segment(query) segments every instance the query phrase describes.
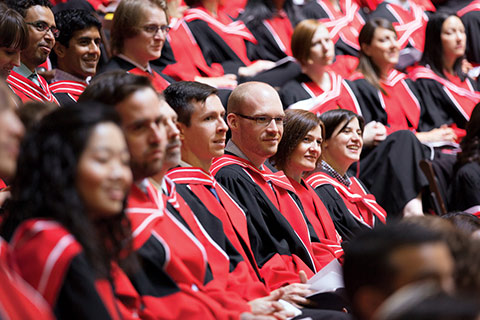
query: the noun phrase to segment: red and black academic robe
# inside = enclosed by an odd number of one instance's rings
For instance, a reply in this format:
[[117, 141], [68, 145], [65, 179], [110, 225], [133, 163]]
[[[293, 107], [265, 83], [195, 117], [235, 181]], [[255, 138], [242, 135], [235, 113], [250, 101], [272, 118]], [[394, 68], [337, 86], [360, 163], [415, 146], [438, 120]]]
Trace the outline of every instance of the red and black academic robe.
[[61, 80], [63, 81], [58, 81], [50, 84], [50, 91], [54, 94], [55, 98], [59, 101], [60, 105], [64, 105], [73, 103], [77, 102], [79, 97], [83, 92], [88, 85], [84, 82], [77, 81]]
[[208, 282], [212, 281], [212, 270], [208, 261], [207, 250], [195, 236], [183, 218], [178, 213], [173, 213], [182, 201], [181, 197], [175, 193], [168, 200], [166, 209], [161, 209], [165, 206], [163, 197], [150, 182], [146, 182], [146, 193], [133, 185], [128, 201], [127, 215], [132, 225], [134, 241], [134, 248], [141, 259], [143, 268], [155, 289], [161, 292], [166, 290], [164, 280], [156, 276], [165, 272], [181, 290], [171, 294], [163, 296], [161, 300], [173, 301], [171, 315], [174, 320], [183, 317], [191, 319], [236, 319], [243, 311], [249, 311], [249, 305], [240, 301], [234, 295], [221, 289], [217, 286], [208, 286]]
[[478, 191], [480, 190], [480, 164], [477, 162], [470, 162], [459, 168], [452, 178], [451, 184], [449, 184], [449, 197], [448, 206], [449, 210], [467, 211], [472, 214], [475, 214], [480, 211], [480, 195]]
[[480, 41], [478, 35], [480, 31], [480, 0], [475, 0], [457, 12], [457, 14], [461, 19], [464, 25], [467, 38], [466, 45], [466, 56], [468, 61], [477, 65], [480, 65]]
[[18, 268], [15, 262], [10, 248], [7, 242], [0, 238], [0, 316], [4, 319], [34, 319], [47, 320], [54, 319], [50, 306], [46, 302], [17, 272]]
[[358, 4], [351, 0], [340, 0], [341, 11], [337, 11], [330, 1], [315, 0], [309, 2], [303, 6], [303, 13], [307, 18], [320, 20], [328, 29], [331, 37], [335, 44], [335, 50], [337, 55], [350, 55], [357, 56], [360, 49], [358, 42], [358, 35], [366, 20]]
[[315, 232], [321, 240], [323, 244], [329, 247], [338, 259], [342, 259], [343, 255], [343, 251], [341, 244], [342, 239], [336, 230], [333, 222], [325, 206], [312, 187], [302, 179], [300, 183], [290, 178], [289, 179], [296, 192], [297, 198], [300, 202], [301, 208], [311, 224]]
[[55, 221], [43, 219], [29, 219], [19, 226], [13, 236], [11, 242], [13, 253], [21, 275], [32, 287], [38, 291], [52, 308], [59, 319], [115, 319], [134, 318], [128, 315], [138, 310], [126, 310], [116, 298], [111, 285], [106, 279], [99, 279], [94, 276], [94, 272], [82, 250], [81, 246], [67, 230]]
[[367, 191], [365, 187], [354, 177], [350, 178], [352, 184], [348, 188], [326, 173], [322, 172], [317, 172], [307, 178], [306, 182], [310, 184], [325, 205], [332, 219], [336, 229], [344, 241], [350, 241], [355, 235], [364, 230], [370, 229], [379, 224], [386, 224], [386, 211], [375, 201], [375, 197]]
[[385, 92], [380, 91], [367, 81], [361, 73], [356, 73], [350, 78], [352, 90], [357, 100], [358, 110], [352, 110], [364, 117], [366, 123], [373, 121], [380, 122], [387, 127], [387, 134], [400, 130], [418, 130], [422, 109], [416, 88], [412, 80], [408, 79], [406, 75], [392, 68], [385, 80], [380, 80], [380, 85]]
[[350, 110], [358, 113], [358, 108], [356, 99], [351, 89], [348, 84], [341, 76], [329, 71], [328, 75], [331, 81], [331, 89], [327, 91], [323, 90], [306, 75], [303, 74], [283, 86], [279, 92], [284, 108], [290, 107], [291, 108], [308, 110], [316, 114], [320, 114], [326, 111], [340, 108]]
[[[253, 294], [257, 297], [268, 295], [268, 291], [263, 284], [260, 288], [256, 288], [259, 281], [263, 281], [257, 266], [250, 244], [248, 233], [246, 214], [242, 207], [235, 201], [233, 196], [226, 191], [211, 175], [200, 168], [190, 167], [178, 167], [169, 171], [167, 175], [176, 185], [176, 190], [188, 204], [203, 225], [209, 228], [209, 233], [213, 233], [221, 231], [229, 240], [246, 263], [247, 269], [251, 277], [257, 283], [250, 286], [258, 293]], [[222, 228], [220, 231], [216, 219], [221, 220]], [[210, 214], [215, 216], [215, 220], [210, 218], [206, 211]], [[239, 260], [235, 256], [232, 258]]]
[[425, 67], [420, 66], [415, 68], [409, 73], [409, 77], [415, 81], [415, 85], [419, 96], [425, 108], [425, 112], [422, 116], [423, 127], [419, 128], [425, 131], [440, 127], [444, 124], [460, 128], [464, 128], [475, 106], [480, 100], [480, 94], [473, 81], [466, 77], [464, 81], [461, 81], [460, 77], [451, 75], [446, 73], [447, 78], [440, 77], [430, 69]]
[[20, 98], [23, 103], [29, 101], [33, 101], [48, 102], [60, 104], [52, 93], [45, 79], [39, 75], [37, 77], [40, 83], [40, 86], [35, 83], [29, 79], [12, 70], [6, 81], [15, 94]]
[[377, 17], [386, 19], [392, 23], [398, 36], [398, 44], [403, 49], [408, 45], [416, 49], [421, 52], [424, 50], [425, 34], [426, 25], [428, 21], [428, 17], [424, 11], [423, 7], [409, 0], [410, 10], [406, 10], [401, 6], [396, 4], [384, 2], [378, 5], [375, 11], [370, 14], [370, 18], [377, 18]]
[[[377, 7], [377, 6], [383, 2], [383, 0], [355, 0], [360, 6], [368, 8], [370, 11], [374, 11]], [[410, 0], [416, 4], [421, 6], [422, 10], [427, 11], [435, 12], [436, 10], [435, 6], [434, 6], [430, 0]]]
[[[298, 282], [297, 273], [303, 269], [309, 277], [318, 269], [324, 266], [334, 258], [330, 251], [325, 250], [312, 243], [312, 238], [316, 238], [316, 234], [311, 234], [308, 221], [303, 214], [289, 192], [294, 193], [294, 189], [282, 172], [273, 173], [269, 170], [260, 170], [254, 167], [250, 162], [230, 154], [227, 154], [214, 160], [212, 164], [211, 171], [217, 181], [236, 197], [242, 206], [247, 209], [247, 217], [251, 247], [260, 270], [264, 279], [273, 289], [287, 283]], [[268, 272], [273, 266], [277, 271], [285, 270], [284, 276], [278, 273]]]
[[109, 61], [98, 73], [99, 74], [107, 71], [120, 70], [124, 70], [130, 73], [138, 75], [144, 76], [150, 79], [153, 85], [157, 92], [161, 92], [172, 83], [175, 82], [173, 79], [159, 71], [161, 69], [155, 65], [151, 64], [152, 73], [147, 72], [140, 69], [129, 62], [117, 56], [113, 56]]

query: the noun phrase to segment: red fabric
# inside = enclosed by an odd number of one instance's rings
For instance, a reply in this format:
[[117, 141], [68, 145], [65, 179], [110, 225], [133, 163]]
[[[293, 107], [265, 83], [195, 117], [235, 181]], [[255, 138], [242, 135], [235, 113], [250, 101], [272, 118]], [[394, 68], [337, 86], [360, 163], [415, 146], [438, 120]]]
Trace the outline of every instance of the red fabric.
[[18, 269], [14, 262], [14, 258], [7, 243], [0, 237], [0, 316], [5, 319], [32, 319], [49, 320], [54, 318], [46, 301], [17, 274]]
[[0, 189], [6, 188], [7, 186], [5, 182], [1, 179], [0, 180]]
[[468, 5], [457, 12], [457, 14], [460, 18], [461, 17], [467, 13], [469, 12], [476, 11], [480, 11], [480, 0], [474, 0]]
[[335, 42], [340, 38], [347, 44], [355, 49], [360, 50], [360, 47], [358, 41], [358, 35], [365, 22], [359, 13], [359, 7], [357, 3], [353, 2], [353, 0], [340, 0], [339, 3], [342, 10], [337, 10], [330, 1], [326, 1], [316, 0], [328, 15], [329, 17], [325, 19], [320, 19], [329, 31], [331, 39]]
[[167, 65], [162, 72], [172, 77], [176, 80], [193, 81], [196, 76], [202, 76], [202, 74], [209, 77], [218, 77], [224, 74], [223, 68], [219, 63], [214, 63], [210, 66], [206, 63], [201, 50], [190, 31], [187, 25], [183, 19], [179, 19], [171, 22], [172, 28], [167, 36], [175, 58], [177, 62], [174, 64]]
[[247, 66], [252, 63], [247, 56], [247, 51], [245, 41], [249, 41], [256, 44], [256, 40], [249, 30], [240, 20], [234, 21], [225, 13], [221, 7], [218, 8], [217, 14], [217, 18], [212, 17], [204, 7], [199, 6], [197, 7], [186, 10], [184, 16], [185, 21], [189, 22], [198, 19], [206, 22], [212, 30], [214, 30], [236, 54], [242, 61]]
[[161, 93], [164, 89], [170, 85], [170, 83], [159, 74], [154, 71], [153, 70], [153, 74], [151, 74], [138, 68], [134, 68], [130, 70], [127, 72], [134, 74], [142, 76], [149, 78], [152, 83], [153, 86], [157, 92]]
[[67, 93], [76, 101], [78, 101], [79, 96], [81, 95], [87, 86], [87, 84], [83, 82], [75, 81], [60, 81], [52, 83], [49, 87], [52, 93]]
[[336, 74], [339, 75], [343, 78], [347, 78], [352, 74], [354, 73], [357, 67], [359, 62], [359, 58], [349, 55], [336, 55], [334, 63], [327, 68], [331, 70]]
[[293, 34], [293, 29], [292, 24], [286, 13], [282, 9], [279, 13], [272, 18], [263, 22], [267, 28], [272, 34], [279, 47], [283, 50], [287, 56], [292, 56], [291, 47], [291, 38]]
[[425, 31], [428, 20], [428, 18], [421, 6], [411, 2], [410, 5], [410, 10], [406, 10], [401, 6], [391, 3], [387, 4], [387, 8], [395, 17], [398, 21], [393, 24], [398, 37], [398, 42], [401, 48], [404, 48], [409, 43], [423, 53], [425, 38]]
[[24, 103], [31, 100], [45, 102], [50, 102], [54, 103], [59, 104], [58, 102], [51, 92], [47, 83], [45, 79], [38, 74], [38, 79], [41, 85], [39, 86], [30, 80], [12, 70], [10, 74], [7, 78], [7, 82], [14, 92]]
[[344, 201], [351, 214], [359, 221], [365, 225], [371, 228], [375, 225], [374, 220], [377, 219], [386, 224], [386, 211], [376, 202], [375, 197], [371, 194], [369, 194], [364, 190], [355, 177], [350, 177], [352, 184], [348, 188], [327, 174], [322, 172], [317, 172], [308, 177], [306, 180], [314, 189], [324, 184], [330, 184], [335, 188]]

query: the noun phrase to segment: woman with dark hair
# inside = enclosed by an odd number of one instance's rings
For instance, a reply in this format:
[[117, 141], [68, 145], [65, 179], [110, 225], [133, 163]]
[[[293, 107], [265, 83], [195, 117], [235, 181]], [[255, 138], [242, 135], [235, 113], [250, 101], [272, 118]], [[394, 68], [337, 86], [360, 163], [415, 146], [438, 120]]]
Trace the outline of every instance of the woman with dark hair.
[[16, 11], [7, 7], [4, 3], [0, 3], [0, 34], [2, 34], [0, 41], [0, 78], [5, 80], [14, 66], [20, 66], [20, 51], [26, 48], [28, 44], [28, 28], [22, 16]]
[[346, 82], [341, 78], [349, 75], [355, 68], [358, 63], [358, 59], [351, 57], [356, 61], [352, 64], [344, 59], [335, 60], [334, 45], [329, 35], [327, 28], [320, 22], [314, 19], [308, 19], [300, 22], [295, 28], [291, 41], [291, 46], [292, 54], [301, 66], [302, 74], [288, 82], [280, 89], [280, 95], [284, 108], [288, 107], [308, 110], [314, 113], [321, 113], [329, 109], [341, 108], [354, 110], [355, 98], [351, 96], [351, 90]]
[[454, 166], [454, 172], [452, 182], [450, 185], [449, 210], [459, 210], [474, 214], [480, 212], [480, 196], [479, 192], [480, 188], [480, 104], [477, 104], [472, 113], [469, 121], [466, 127], [466, 135], [462, 140], [460, 146], [462, 151], [457, 154], [457, 160]]
[[[136, 291], [130, 292], [133, 286], [121, 276], [122, 272], [118, 265], [130, 266], [130, 227], [123, 210], [126, 195], [133, 178], [129, 166], [129, 155], [124, 136], [119, 126], [118, 116], [112, 108], [91, 104], [59, 109], [47, 116], [27, 134], [20, 153], [17, 172], [13, 180], [11, 201], [2, 228], [2, 235], [9, 240], [22, 277], [45, 298], [59, 319], [105, 319], [118, 318], [137, 311], [141, 314], [149, 314], [134, 308]], [[121, 303], [121, 295], [132, 299], [125, 304]], [[121, 285], [123, 292], [112, 291], [114, 282], [117, 290]]]
[[298, 200], [299, 205], [311, 224], [316, 234], [322, 243], [326, 245], [334, 254], [338, 258], [344, 255], [340, 244], [341, 238], [335, 229], [332, 219], [324, 205], [311, 186], [305, 182], [304, 177], [311, 171], [315, 169], [321, 153], [321, 146], [325, 132], [325, 129], [323, 124], [314, 113], [303, 110], [287, 110], [285, 113], [285, 120], [283, 137], [278, 146], [277, 153], [269, 160], [274, 164], [276, 168], [283, 171], [295, 189], [296, 193], [295, 200]]
[[338, 232], [344, 241], [349, 241], [360, 231], [372, 228], [378, 224], [386, 224], [386, 212], [375, 200], [375, 198], [356, 177], [347, 175], [347, 170], [351, 165], [359, 160], [363, 145], [363, 137], [364, 121], [362, 117], [349, 110], [336, 109], [325, 112], [319, 117], [325, 126], [325, 137], [322, 145], [321, 164], [319, 165], [320, 171], [312, 174], [306, 180], [314, 189], [327, 208]]
[[[428, 130], [445, 125], [455, 128], [464, 128], [474, 107], [480, 100], [480, 96], [475, 85], [462, 70], [462, 65], [464, 58], [466, 43], [465, 29], [461, 20], [455, 15], [440, 13], [431, 17], [426, 28], [425, 48], [420, 63], [422, 65], [412, 70], [410, 77], [414, 80], [420, 97], [425, 107], [422, 117], [423, 123], [421, 129]], [[456, 132], [459, 137], [464, 135], [463, 129]]]

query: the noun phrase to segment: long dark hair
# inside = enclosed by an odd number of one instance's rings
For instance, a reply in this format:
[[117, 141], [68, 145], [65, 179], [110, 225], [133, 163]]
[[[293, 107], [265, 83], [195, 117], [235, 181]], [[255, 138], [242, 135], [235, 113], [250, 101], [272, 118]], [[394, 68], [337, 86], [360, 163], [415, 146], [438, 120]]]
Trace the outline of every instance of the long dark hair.
[[82, 246], [87, 258], [99, 277], [108, 277], [112, 259], [120, 261], [123, 254], [131, 249], [131, 235], [130, 226], [123, 211], [113, 217], [97, 221], [92, 221], [87, 216], [84, 204], [75, 186], [78, 162], [85, 148], [92, 131], [97, 125], [107, 122], [116, 124], [120, 127], [120, 120], [113, 107], [109, 107], [96, 103], [89, 103], [61, 108], [44, 117], [39, 124], [31, 129], [23, 141], [18, 160], [18, 168], [12, 183], [12, 197], [7, 209], [8, 213], [2, 227], [2, 234], [6, 239], [10, 239], [16, 228], [24, 221], [30, 218], [50, 218], [62, 224], [76, 239]]
[[[428, 66], [439, 76], [446, 79], [446, 77], [443, 71], [444, 67], [443, 60], [443, 48], [441, 38], [441, 33], [443, 24], [450, 16], [456, 16], [455, 14], [441, 13], [437, 13], [429, 18], [426, 29], [424, 49], [420, 64], [424, 66]], [[460, 77], [461, 81], [465, 80], [466, 76], [462, 69], [462, 61], [464, 57], [459, 57], [455, 62], [453, 68], [456, 76]]]
[[359, 71], [363, 74], [366, 80], [376, 88], [384, 93], [386, 93], [380, 84], [380, 70], [371, 57], [365, 54], [362, 48], [362, 44], [370, 45], [374, 37], [375, 32], [377, 28], [382, 28], [387, 29], [392, 31], [396, 34], [395, 30], [391, 22], [383, 18], [375, 18], [368, 21], [363, 27], [360, 32], [358, 40], [361, 48], [359, 55], [359, 63], [357, 69]]
[[0, 32], [2, 35], [0, 39], [0, 47], [24, 50], [28, 46], [29, 38], [27, 25], [24, 21], [23, 17], [16, 11], [8, 7], [4, 3], [0, 3]]
[[272, 163], [279, 169], [283, 170], [286, 166], [292, 153], [307, 134], [310, 131], [318, 126], [320, 126], [322, 130], [322, 138], [324, 138], [325, 133], [325, 129], [323, 124], [314, 113], [305, 110], [295, 109], [290, 109], [285, 111], [285, 119], [283, 136], [278, 146], [276, 154], [271, 159]]
[[457, 160], [455, 164], [455, 171], [465, 164], [472, 162], [476, 162], [480, 163], [480, 103], [475, 106], [475, 107], [471, 114], [470, 119], [466, 126], [466, 136], [462, 140], [460, 144], [462, 151], [457, 154]]
[[[273, 17], [277, 11], [274, 4], [272, 0], [248, 0], [243, 13], [240, 18], [248, 25], [253, 26], [263, 23], [264, 20], [267, 20]], [[294, 26], [298, 23], [304, 19], [304, 17], [300, 10], [293, 2], [293, 0], [285, 0], [283, 8], [293, 26]]]

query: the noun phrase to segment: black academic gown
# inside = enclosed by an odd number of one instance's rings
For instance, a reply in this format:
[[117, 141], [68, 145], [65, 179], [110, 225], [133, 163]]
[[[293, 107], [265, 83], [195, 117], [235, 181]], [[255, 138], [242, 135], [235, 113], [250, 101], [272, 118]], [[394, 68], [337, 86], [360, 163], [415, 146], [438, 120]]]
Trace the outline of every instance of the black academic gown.
[[[449, 210], [454, 210], [463, 211], [476, 206], [480, 206], [480, 164], [477, 162], [471, 162], [464, 165], [457, 171], [452, 180], [449, 191], [450, 192], [449, 207], [448, 205]], [[475, 210], [480, 212], [480, 207]]]

